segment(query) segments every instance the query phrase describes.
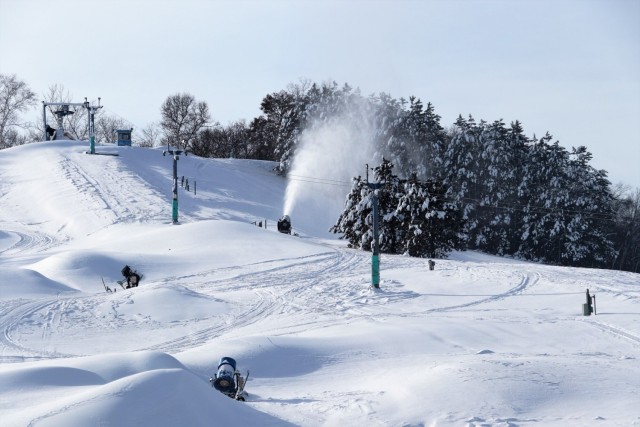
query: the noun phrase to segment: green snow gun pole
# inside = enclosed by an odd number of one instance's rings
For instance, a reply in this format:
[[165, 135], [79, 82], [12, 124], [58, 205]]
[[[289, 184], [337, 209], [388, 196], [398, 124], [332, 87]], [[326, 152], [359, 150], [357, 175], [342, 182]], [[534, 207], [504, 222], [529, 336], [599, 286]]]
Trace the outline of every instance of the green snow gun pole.
[[378, 289], [380, 281], [379, 245], [379, 227], [378, 208], [379, 210], [378, 190], [383, 185], [380, 183], [367, 183], [369, 188], [373, 189], [373, 207], [372, 211], [373, 219], [373, 232], [372, 277], [372, 287]]
[[178, 221], [178, 204], [177, 191], [173, 193], [172, 208], [172, 223], [177, 225]]
[[172, 213], [172, 220], [173, 224], [178, 224], [178, 183], [177, 168], [177, 164], [179, 157], [183, 152], [182, 150], [170, 150], [168, 145], [167, 150], [163, 151], [163, 156], [168, 153], [173, 156], [173, 180]]
[[95, 113], [103, 106], [100, 106], [100, 98], [98, 98], [98, 106], [91, 106], [86, 97], [85, 96], [85, 101], [84, 105], [87, 110], [89, 114], [89, 131], [90, 149], [89, 154], [95, 154]]

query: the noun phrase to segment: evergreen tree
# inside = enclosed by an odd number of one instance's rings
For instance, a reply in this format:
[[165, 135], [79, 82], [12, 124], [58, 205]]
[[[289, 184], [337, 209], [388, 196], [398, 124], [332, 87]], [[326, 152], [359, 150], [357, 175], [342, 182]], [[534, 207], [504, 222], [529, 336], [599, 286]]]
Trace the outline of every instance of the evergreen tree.
[[353, 179], [352, 188], [345, 201], [345, 208], [334, 226], [330, 228], [330, 232], [342, 234], [341, 238], [349, 241], [349, 247], [370, 251], [373, 239], [371, 218], [372, 212], [372, 193], [365, 182], [359, 177]]
[[522, 174], [522, 161], [526, 148], [526, 139], [522, 134], [522, 128], [519, 122], [513, 123], [510, 129], [505, 126], [501, 119], [482, 130], [479, 140], [479, 166], [475, 175], [477, 182], [476, 186], [479, 190], [476, 196], [479, 200], [475, 218], [479, 222], [475, 230], [469, 230], [471, 241], [475, 243], [478, 249], [491, 253], [501, 255], [513, 254], [517, 249], [517, 242], [512, 236], [518, 233], [521, 207], [519, 203], [518, 190]]
[[444, 175], [442, 168], [442, 163], [446, 147], [447, 135], [440, 122], [441, 117], [435, 113], [435, 107], [430, 103], [428, 103], [424, 114], [425, 132], [424, 136], [426, 141], [420, 146], [419, 155], [422, 160], [421, 165], [416, 170], [418, 178], [425, 180], [431, 179], [437, 181], [443, 181]]
[[379, 207], [378, 212], [380, 216], [379, 221], [379, 248], [381, 253], [400, 253], [403, 243], [405, 235], [405, 231], [401, 226], [403, 219], [402, 214], [396, 211], [398, 200], [401, 195], [400, 190], [400, 181], [393, 171], [394, 165], [388, 159], [383, 159], [382, 164], [374, 168], [374, 177], [375, 181], [383, 185], [378, 191], [378, 199]]
[[[251, 123], [247, 137], [250, 141], [243, 155], [279, 159], [282, 171], [286, 171], [297, 148], [303, 142], [304, 130], [343, 125], [343, 116], [351, 116], [351, 123], [361, 123], [363, 132], [372, 138], [377, 148], [373, 159], [384, 159], [375, 170], [375, 179], [385, 184], [378, 192], [380, 205], [380, 251], [389, 253], [435, 254], [446, 240], [453, 242], [448, 246], [459, 248], [461, 241], [470, 248], [501, 255], [510, 255], [566, 265], [602, 266], [614, 262], [616, 254], [613, 244], [607, 236], [614, 233], [611, 223], [615, 203], [604, 171], [596, 171], [589, 165], [590, 155], [583, 146], [569, 152], [547, 135], [540, 140], [529, 140], [524, 134], [522, 124], [515, 120], [509, 127], [501, 120], [489, 123], [460, 116], [448, 132], [441, 127], [439, 118], [430, 102], [425, 106], [416, 96], [398, 100], [384, 93], [364, 98], [347, 83], [341, 87], [335, 82], [326, 82], [268, 95], [262, 105], [263, 115]], [[372, 235], [372, 190], [359, 178], [348, 197], [345, 210], [332, 230], [343, 234], [353, 247], [370, 250]], [[445, 234], [458, 229], [462, 223], [462, 232], [449, 239]], [[438, 200], [449, 203], [446, 207], [435, 207]], [[449, 209], [450, 216], [441, 222], [433, 221], [447, 215]], [[403, 183], [397, 175], [411, 177]], [[440, 191], [445, 192], [436, 199], [431, 198]], [[428, 246], [435, 241], [440, 246]]]
[[526, 258], [565, 265], [598, 267], [607, 265], [615, 256], [613, 244], [607, 237], [609, 226], [608, 219], [613, 216], [611, 193], [605, 171], [597, 171], [588, 164], [592, 155], [583, 147], [579, 147], [570, 153], [556, 142], [548, 144], [552, 137], [548, 134], [529, 149], [529, 159], [525, 173], [526, 188], [522, 195], [528, 195], [528, 202], [524, 208], [521, 241], [518, 254]]
[[404, 185], [404, 190], [398, 204], [397, 211], [401, 212], [403, 220], [402, 228], [406, 230], [404, 244], [404, 253], [411, 256], [422, 257], [437, 257], [444, 258], [452, 249], [459, 249], [463, 246], [459, 235], [463, 224], [460, 212], [454, 204], [445, 200], [445, 191], [442, 185], [432, 181], [422, 182], [417, 179], [415, 172]]
[[342, 238], [348, 240], [349, 246], [371, 251], [373, 239], [373, 191], [378, 191], [379, 221], [379, 247], [381, 252], [394, 254], [405, 253], [412, 256], [445, 257], [448, 252], [462, 247], [460, 232], [462, 225], [461, 215], [455, 204], [445, 201], [445, 189], [441, 184], [430, 182], [420, 182], [414, 172], [408, 181], [402, 182], [393, 172], [393, 164], [384, 158], [382, 164], [373, 169], [375, 181], [383, 185], [379, 190], [372, 190], [360, 177], [356, 178], [345, 204], [345, 209], [330, 231], [343, 234]]
[[549, 144], [553, 136], [547, 134], [530, 147], [528, 159], [525, 169], [525, 186], [522, 193], [522, 199], [526, 201], [523, 211], [523, 228], [521, 236], [521, 242], [517, 254], [527, 259], [554, 262], [561, 258], [565, 230], [564, 226], [567, 221], [563, 207], [568, 204], [567, 181], [564, 172], [568, 163], [568, 152], [556, 142]]
[[477, 230], [480, 225], [480, 219], [476, 211], [480, 205], [484, 193], [479, 173], [485, 166], [482, 157], [481, 136], [486, 124], [483, 120], [478, 125], [470, 115], [467, 120], [459, 116], [452, 131], [451, 137], [442, 156], [443, 183], [447, 191], [447, 197], [460, 207], [465, 223], [464, 235], [468, 246], [472, 248], [476, 248], [483, 243], [482, 236]]
[[607, 236], [612, 228], [609, 219], [613, 217], [613, 198], [605, 171], [596, 170], [588, 164], [593, 157], [583, 145], [573, 149], [570, 155], [567, 173], [568, 178], [571, 183], [569, 198], [570, 204], [566, 208], [569, 212], [569, 220], [566, 226], [566, 239], [563, 256], [561, 262], [569, 265], [589, 267], [606, 267], [615, 257], [613, 243]]

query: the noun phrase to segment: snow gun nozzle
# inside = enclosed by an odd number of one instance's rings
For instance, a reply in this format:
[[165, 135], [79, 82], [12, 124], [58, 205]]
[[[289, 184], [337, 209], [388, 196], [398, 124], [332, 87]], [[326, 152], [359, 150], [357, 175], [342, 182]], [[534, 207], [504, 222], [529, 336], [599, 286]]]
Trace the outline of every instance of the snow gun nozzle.
[[225, 394], [234, 393], [237, 388], [235, 382], [236, 361], [232, 358], [228, 357], [224, 357], [220, 359], [217, 373], [213, 382], [213, 387], [217, 390]]

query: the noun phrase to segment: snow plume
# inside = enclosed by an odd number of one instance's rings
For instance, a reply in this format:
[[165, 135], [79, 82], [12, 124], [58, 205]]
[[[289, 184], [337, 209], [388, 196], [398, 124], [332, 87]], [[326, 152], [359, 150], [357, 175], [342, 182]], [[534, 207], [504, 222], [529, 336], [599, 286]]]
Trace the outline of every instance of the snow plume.
[[[374, 132], [371, 117], [366, 106], [357, 106], [351, 108], [348, 112], [327, 118], [312, 120], [310, 125], [303, 131], [289, 173], [284, 202], [284, 213], [291, 216], [293, 226], [302, 225], [302, 229], [326, 234], [342, 211], [345, 198], [350, 190], [352, 177], [365, 174], [365, 164], [372, 164], [374, 152]], [[315, 224], [305, 220], [305, 218], [315, 218]]]

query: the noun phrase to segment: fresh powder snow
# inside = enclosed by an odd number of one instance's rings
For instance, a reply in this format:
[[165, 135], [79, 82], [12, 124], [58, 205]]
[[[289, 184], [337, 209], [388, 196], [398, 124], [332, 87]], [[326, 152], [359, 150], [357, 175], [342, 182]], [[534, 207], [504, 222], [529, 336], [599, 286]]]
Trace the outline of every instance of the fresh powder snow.
[[[171, 224], [172, 157], [157, 149], [97, 145], [97, 153], [118, 155], [86, 155], [87, 141], [53, 141], [0, 150], [0, 426], [26, 426], [407, 426], [640, 426], [640, 275], [626, 272], [549, 266], [469, 252], [456, 252], [430, 270], [427, 259], [381, 255], [381, 289], [370, 288], [371, 254], [353, 249], [327, 231], [336, 220], [334, 203], [324, 212], [321, 190], [314, 201], [299, 181], [294, 192], [306, 196], [290, 202], [294, 235], [277, 233], [276, 222], [285, 210], [287, 179], [272, 172], [273, 162], [180, 156], [177, 173], [190, 181], [190, 191], [179, 188], [179, 224]], [[208, 382], [222, 356], [234, 357], [242, 374], [250, 370], [247, 402], [238, 402], [216, 391]], [[117, 283], [126, 264], [144, 275], [139, 287], [126, 290]], [[586, 290], [596, 297], [596, 315], [583, 316]], [[330, 189], [343, 199], [349, 190], [332, 185]], [[116, 292], [106, 292], [103, 282]]]

